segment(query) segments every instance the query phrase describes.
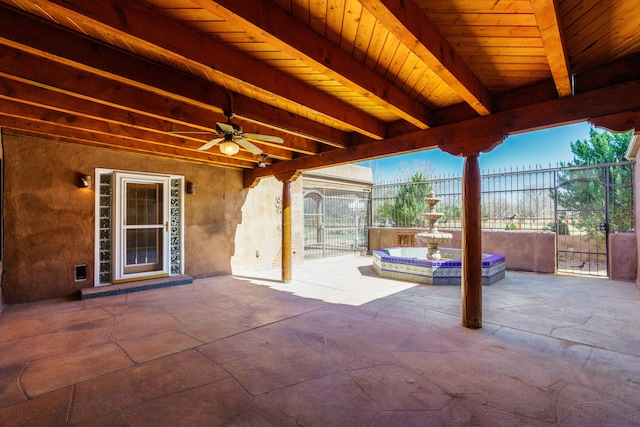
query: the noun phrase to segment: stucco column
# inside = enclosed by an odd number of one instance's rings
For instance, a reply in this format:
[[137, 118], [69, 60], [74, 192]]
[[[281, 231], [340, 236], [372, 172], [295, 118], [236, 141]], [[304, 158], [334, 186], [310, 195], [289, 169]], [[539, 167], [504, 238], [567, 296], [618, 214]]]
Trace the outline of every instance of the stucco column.
[[465, 155], [462, 180], [462, 274], [461, 286], [462, 298], [462, 325], [468, 328], [482, 328], [482, 265], [481, 224], [481, 180], [478, 159], [478, 155]]
[[292, 225], [291, 202], [291, 180], [283, 180], [282, 201], [282, 260], [281, 264], [282, 272], [282, 283], [290, 283], [292, 278]]

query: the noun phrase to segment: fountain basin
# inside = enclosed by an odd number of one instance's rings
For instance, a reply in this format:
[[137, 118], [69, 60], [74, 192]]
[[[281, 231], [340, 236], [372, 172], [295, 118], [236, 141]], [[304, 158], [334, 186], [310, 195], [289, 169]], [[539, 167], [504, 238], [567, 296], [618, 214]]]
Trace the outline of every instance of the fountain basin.
[[[460, 285], [462, 265], [461, 258], [461, 249], [439, 248], [441, 260], [432, 260], [426, 259], [427, 247], [398, 247], [377, 250], [373, 250], [373, 269], [380, 277], [417, 283], [436, 285]], [[505, 255], [483, 252], [482, 265], [482, 285], [491, 285], [505, 277]]]

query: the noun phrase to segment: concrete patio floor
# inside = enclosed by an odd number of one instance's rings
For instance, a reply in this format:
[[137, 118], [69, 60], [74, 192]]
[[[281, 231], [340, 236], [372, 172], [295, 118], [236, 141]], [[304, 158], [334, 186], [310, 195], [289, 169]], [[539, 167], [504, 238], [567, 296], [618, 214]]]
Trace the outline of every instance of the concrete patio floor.
[[196, 280], [192, 284], [82, 301], [56, 300], [5, 308], [0, 317], [0, 426], [54, 426], [77, 425], [114, 426], [457, 426], [605, 426], [640, 425], [640, 296], [635, 284], [595, 278], [552, 276], [508, 272], [505, 280], [483, 289], [483, 329], [471, 330], [460, 326], [460, 287], [427, 287], [381, 279], [372, 273], [370, 257], [352, 256], [313, 261], [294, 268], [292, 284], [278, 284], [279, 271], [253, 272]]

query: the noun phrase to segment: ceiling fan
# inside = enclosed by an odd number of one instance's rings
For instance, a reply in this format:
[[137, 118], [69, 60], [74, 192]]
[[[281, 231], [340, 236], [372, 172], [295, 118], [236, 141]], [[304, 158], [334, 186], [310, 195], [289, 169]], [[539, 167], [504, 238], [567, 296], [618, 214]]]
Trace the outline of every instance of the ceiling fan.
[[203, 151], [207, 150], [218, 144], [221, 153], [231, 156], [239, 152], [240, 145], [253, 154], [260, 155], [264, 152], [260, 148], [250, 142], [249, 139], [257, 141], [261, 141], [275, 143], [283, 143], [284, 141], [281, 137], [251, 133], [244, 133], [241, 126], [231, 122], [231, 118], [235, 115], [230, 111], [224, 112], [228, 120], [226, 123], [220, 122], [216, 122], [216, 130], [218, 134], [222, 134], [222, 136], [217, 136], [197, 149]]

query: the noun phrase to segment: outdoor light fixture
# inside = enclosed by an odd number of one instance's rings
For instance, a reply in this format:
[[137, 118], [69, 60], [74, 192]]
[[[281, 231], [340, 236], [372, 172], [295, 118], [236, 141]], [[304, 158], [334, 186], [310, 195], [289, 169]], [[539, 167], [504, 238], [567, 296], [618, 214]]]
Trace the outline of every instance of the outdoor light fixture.
[[90, 175], [82, 175], [82, 174], [78, 176], [78, 180], [77, 184], [79, 188], [91, 188], [91, 183], [92, 179]]
[[186, 187], [186, 194], [192, 195], [195, 194], [195, 184], [191, 182], [187, 182]]
[[239, 150], [239, 145], [232, 141], [225, 141], [219, 144], [219, 148], [221, 152], [222, 153], [229, 156], [235, 155]]

